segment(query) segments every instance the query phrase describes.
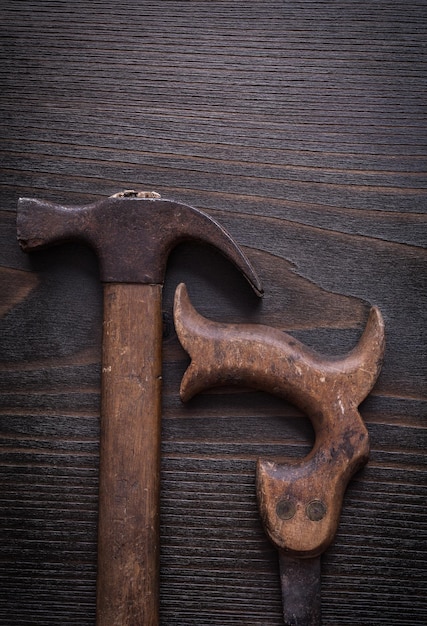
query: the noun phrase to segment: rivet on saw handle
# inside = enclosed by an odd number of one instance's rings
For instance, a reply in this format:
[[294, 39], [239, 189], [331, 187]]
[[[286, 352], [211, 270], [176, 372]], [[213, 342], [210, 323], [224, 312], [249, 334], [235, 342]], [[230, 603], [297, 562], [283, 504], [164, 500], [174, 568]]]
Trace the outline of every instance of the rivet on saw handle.
[[[380, 372], [384, 350], [384, 324], [378, 308], [372, 306], [365, 330], [357, 346], [343, 358], [323, 357], [280, 330], [261, 325], [221, 324], [210, 321], [198, 314], [190, 303], [185, 286], [180, 284], [175, 295], [175, 326], [182, 345], [191, 357], [191, 363], [184, 375], [181, 385], [181, 398], [185, 401], [204, 389], [213, 386], [237, 384], [268, 392], [290, 401], [303, 411], [312, 421], [316, 437], [313, 449], [304, 459], [293, 462], [280, 463], [273, 460], [259, 460], [257, 467], [257, 492], [260, 510], [266, 533], [282, 554], [293, 559], [312, 559], [318, 556], [329, 546], [337, 530], [344, 492], [352, 475], [367, 462], [369, 451], [368, 432], [358, 411], [358, 406], [371, 390]], [[314, 621], [294, 621], [300, 624], [317, 623]]]

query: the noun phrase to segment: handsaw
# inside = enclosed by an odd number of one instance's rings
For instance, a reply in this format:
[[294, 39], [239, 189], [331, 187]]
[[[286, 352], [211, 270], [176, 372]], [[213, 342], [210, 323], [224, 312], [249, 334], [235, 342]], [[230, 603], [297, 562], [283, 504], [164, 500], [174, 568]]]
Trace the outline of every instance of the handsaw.
[[198, 314], [191, 304], [185, 287], [182, 283], [176, 290], [174, 312], [175, 326], [180, 342], [192, 359], [183, 377], [180, 392], [184, 402], [206, 388], [224, 385], [243, 385], [268, 392], [290, 401], [309, 417], [315, 430], [315, 442], [312, 450], [304, 459], [295, 461], [268, 459], [258, 459], [256, 485], [259, 507], [265, 531], [279, 552], [284, 621], [287, 626], [319, 626], [321, 622], [320, 557], [332, 542], [337, 530], [344, 494], [350, 477], [367, 462], [369, 453], [369, 434], [357, 407], [371, 390], [380, 372], [385, 345], [383, 320], [378, 307], [372, 307], [363, 333], [356, 347], [344, 357], [325, 357], [310, 349], [294, 338], [278, 329], [262, 325], [242, 324], [222, 324], [211, 321]]

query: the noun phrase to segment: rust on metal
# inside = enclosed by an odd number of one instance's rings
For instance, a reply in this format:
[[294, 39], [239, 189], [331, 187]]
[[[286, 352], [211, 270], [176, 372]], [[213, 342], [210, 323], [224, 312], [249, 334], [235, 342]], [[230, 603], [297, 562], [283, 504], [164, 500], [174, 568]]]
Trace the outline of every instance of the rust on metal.
[[113, 198], [146, 198], [157, 199], [162, 198], [160, 194], [154, 191], [144, 191], [128, 190], [124, 190], [110, 196]]
[[285, 626], [319, 626], [321, 619], [321, 556], [305, 559], [298, 558], [287, 555], [284, 551], [279, 551], [280, 578], [283, 602], [283, 617]]
[[216, 248], [240, 270], [258, 295], [262, 295], [262, 287], [247, 257], [221, 225], [200, 210], [180, 203], [156, 197], [139, 197], [138, 193], [131, 190], [87, 205], [71, 207], [34, 199], [23, 198], [19, 200], [17, 217], [18, 239], [22, 248], [27, 251], [73, 240], [80, 240], [90, 245], [99, 257], [101, 277], [102, 282], [115, 282], [153, 284], [162, 284], [168, 257], [172, 248], [183, 241], [192, 240], [208, 244]]

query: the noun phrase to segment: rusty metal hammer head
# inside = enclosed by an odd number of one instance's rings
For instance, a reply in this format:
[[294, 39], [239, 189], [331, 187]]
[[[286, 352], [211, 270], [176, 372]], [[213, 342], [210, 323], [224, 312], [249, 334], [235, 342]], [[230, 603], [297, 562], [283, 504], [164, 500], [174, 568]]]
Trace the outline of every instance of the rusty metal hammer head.
[[23, 250], [28, 251], [72, 240], [78, 240], [88, 243], [96, 252], [100, 261], [101, 281], [108, 282], [162, 284], [169, 253], [174, 246], [186, 240], [194, 240], [207, 243], [215, 247], [231, 260], [244, 275], [258, 295], [262, 295], [262, 287], [248, 259], [226, 231], [215, 221], [204, 213], [192, 207], [173, 201], [154, 198], [139, 197], [140, 194], [116, 194], [118, 195], [84, 206], [69, 207], [35, 199], [21, 198], [18, 203], [18, 239]]

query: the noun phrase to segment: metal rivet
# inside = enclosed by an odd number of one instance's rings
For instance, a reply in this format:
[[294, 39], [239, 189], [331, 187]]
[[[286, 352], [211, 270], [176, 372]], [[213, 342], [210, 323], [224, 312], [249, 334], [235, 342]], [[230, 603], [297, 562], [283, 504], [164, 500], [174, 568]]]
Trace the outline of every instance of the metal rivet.
[[326, 514], [327, 510], [326, 505], [322, 501], [318, 500], [314, 500], [307, 504], [306, 513], [308, 518], [313, 521], [319, 521], [323, 519]]
[[276, 512], [279, 518], [283, 520], [287, 520], [292, 518], [296, 512], [296, 508], [294, 503], [288, 500], [280, 500], [276, 506]]

